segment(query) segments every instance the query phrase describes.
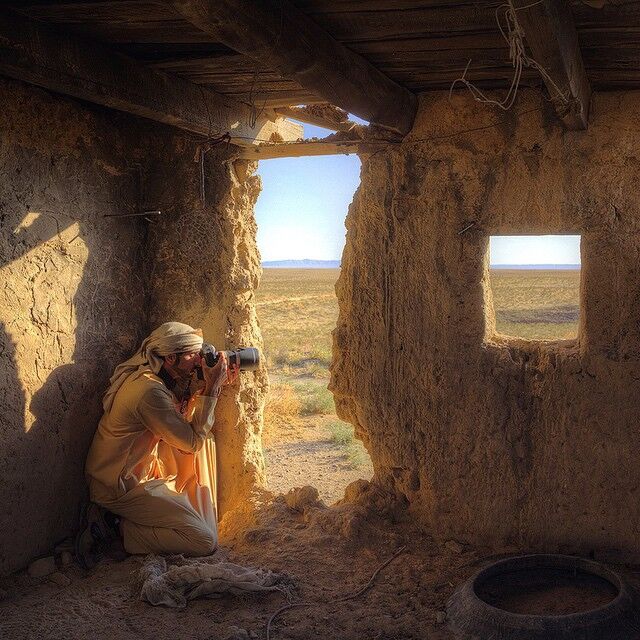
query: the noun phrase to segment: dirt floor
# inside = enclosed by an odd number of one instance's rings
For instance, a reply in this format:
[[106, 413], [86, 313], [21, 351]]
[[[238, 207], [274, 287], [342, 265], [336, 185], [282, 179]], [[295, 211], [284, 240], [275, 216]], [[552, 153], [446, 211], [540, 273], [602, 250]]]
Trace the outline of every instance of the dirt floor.
[[[326, 603], [357, 591], [367, 583], [376, 569], [406, 545], [406, 549], [378, 574], [372, 586], [364, 593], [351, 601], [288, 610], [278, 617], [271, 630], [271, 640], [307, 640], [311, 638], [398, 640], [451, 638], [442, 612], [454, 586], [469, 575], [483, 553], [452, 541], [439, 546], [429, 536], [413, 531], [396, 504], [363, 481], [349, 488], [350, 502], [327, 508], [317, 503], [301, 504], [297, 493], [298, 510], [288, 507], [283, 496], [264, 503], [253, 525], [247, 525], [212, 557], [286, 573], [294, 583], [293, 601]], [[70, 579], [69, 585], [55, 585], [49, 577], [35, 579], [22, 572], [0, 582], [4, 596], [0, 604], [0, 637], [14, 640], [38, 638], [54, 639], [107, 638], [168, 640], [181, 639], [239, 640], [265, 638], [268, 619], [287, 602], [282, 593], [193, 601], [183, 610], [154, 607], [139, 600], [135, 582], [143, 558], [133, 556], [121, 562], [106, 560], [89, 573], [74, 566], [58, 571]]]
[[[446, 603], [456, 587], [488, 561], [523, 550], [475, 548], [452, 539], [439, 543], [412, 526], [402, 504], [364, 480], [348, 487], [347, 500], [328, 509], [315, 499], [313, 491], [294, 491], [285, 496], [266, 498], [251, 519], [240, 513], [235, 522], [225, 521], [227, 540], [207, 562], [228, 560], [247, 566], [260, 567], [284, 574], [293, 586], [288, 599], [282, 592], [191, 601], [184, 610], [153, 606], [139, 599], [138, 574], [144, 558], [136, 555], [119, 562], [105, 559], [90, 573], [73, 565], [45, 578], [32, 578], [24, 571], [0, 581], [0, 638], [11, 640], [42, 638], [46, 640], [114, 639], [121, 640], [261, 640], [267, 638], [267, 624], [274, 613], [289, 603], [316, 603], [310, 606], [285, 610], [272, 624], [269, 640], [454, 640], [446, 618]], [[638, 574], [624, 573], [638, 585]], [[355, 593], [356, 597], [340, 602], [336, 601]]]
[[266, 465], [268, 488], [276, 494], [285, 493], [295, 487], [310, 485], [317, 488], [320, 498], [325, 504], [330, 505], [343, 498], [346, 486], [359, 479], [370, 480], [373, 475], [371, 460], [359, 441], [352, 442], [349, 448], [335, 441], [335, 437], [331, 430], [332, 416], [309, 416], [277, 426], [272, 424], [272, 439], [264, 450]]

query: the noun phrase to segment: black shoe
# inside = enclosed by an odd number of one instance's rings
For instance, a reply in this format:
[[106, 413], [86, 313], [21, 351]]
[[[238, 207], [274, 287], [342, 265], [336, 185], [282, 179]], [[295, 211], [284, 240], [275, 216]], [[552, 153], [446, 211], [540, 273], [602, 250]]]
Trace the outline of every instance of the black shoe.
[[115, 532], [108, 525], [104, 517], [104, 510], [94, 503], [90, 503], [83, 514], [81, 530], [75, 538], [74, 545], [75, 557], [80, 566], [86, 569], [90, 569], [94, 568], [103, 556], [105, 551], [116, 537]]

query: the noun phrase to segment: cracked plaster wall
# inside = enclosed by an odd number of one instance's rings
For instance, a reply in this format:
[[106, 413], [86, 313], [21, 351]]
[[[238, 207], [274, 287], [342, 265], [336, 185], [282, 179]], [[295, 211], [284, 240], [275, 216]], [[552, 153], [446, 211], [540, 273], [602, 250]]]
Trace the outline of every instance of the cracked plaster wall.
[[52, 545], [69, 534], [77, 522], [80, 502], [85, 493], [83, 469], [85, 455], [100, 414], [101, 393], [115, 363], [138, 343], [143, 323], [136, 310], [144, 307], [138, 267], [142, 223], [102, 216], [127, 212], [138, 205], [140, 174], [127, 140], [127, 120], [101, 110], [90, 111], [81, 105], [13, 81], [0, 80], [0, 98], [3, 110], [0, 126], [0, 396], [3, 481], [0, 485], [0, 572], [7, 572], [50, 550]]
[[[181, 206], [174, 214], [163, 219], [150, 230], [149, 259], [154, 266], [150, 284], [152, 302], [151, 323], [153, 327], [174, 317], [202, 329], [205, 339], [219, 349], [231, 349], [241, 346], [263, 346], [255, 309], [255, 293], [261, 272], [260, 258], [256, 243], [256, 226], [253, 209], [261, 188], [260, 178], [254, 174], [257, 164], [233, 160], [233, 154], [223, 145], [206, 153], [204, 161], [204, 198], [202, 191], [200, 164], [192, 162], [169, 167], [152, 167], [150, 188], [162, 189], [162, 185], [170, 183], [173, 197], [177, 194]], [[254, 489], [265, 485], [266, 480], [261, 446], [262, 412], [268, 384], [265, 369], [242, 373], [237, 386], [224, 389], [217, 406], [215, 432], [218, 463], [218, 503], [220, 516], [243, 506]]]
[[[102, 394], [115, 365], [132, 354], [149, 330], [164, 320], [177, 319], [204, 327], [205, 337], [221, 348], [239, 344], [261, 344], [251, 297], [258, 278], [259, 260], [254, 242], [255, 230], [250, 214], [261, 185], [249, 166], [238, 162], [233, 170], [227, 149], [208, 152], [205, 164], [206, 206], [200, 200], [200, 166], [194, 162], [198, 142], [168, 127], [57, 96], [21, 83], [0, 79], [0, 177], [0, 431], [3, 480], [0, 484], [0, 574], [15, 570], [39, 555], [50, 553], [53, 545], [73, 532], [86, 491], [82, 466], [100, 415]], [[263, 479], [259, 442], [264, 372], [244, 376], [240, 389], [221, 400], [217, 413], [219, 449], [223, 457], [221, 495], [223, 508], [236, 502]], [[162, 217], [149, 224], [139, 217], [103, 217], [160, 208]]]
[[[637, 186], [640, 169], [640, 102], [638, 93], [595, 94], [588, 132], [563, 131], [548, 103], [532, 92], [523, 92], [515, 113], [496, 113], [465, 95], [423, 95], [414, 129], [402, 145], [363, 157], [362, 181], [347, 218], [347, 239], [337, 291], [341, 313], [334, 335], [334, 360], [331, 383], [340, 416], [352, 422], [371, 454], [377, 479], [406, 498], [414, 516], [439, 537], [492, 545], [581, 551], [615, 549], [637, 558], [640, 554], [640, 465], [638, 459], [640, 416], [640, 199]], [[553, 344], [496, 337], [488, 281], [488, 239], [492, 234], [569, 233], [582, 235], [581, 320], [578, 342]]]

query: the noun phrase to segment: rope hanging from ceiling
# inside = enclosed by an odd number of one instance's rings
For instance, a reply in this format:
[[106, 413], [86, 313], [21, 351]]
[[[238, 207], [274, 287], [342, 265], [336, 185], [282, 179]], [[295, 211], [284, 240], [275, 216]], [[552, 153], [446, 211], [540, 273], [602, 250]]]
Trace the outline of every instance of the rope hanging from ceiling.
[[563, 104], [569, 104], [569, 98], [556, 84], [543, 66], [526, 53], [524, 38], [524, 32], [518, 20], [517, 11], [530, 8], [544, 1], [540, 0], [521, 7], [514, 8], [512, 0], [508, 0], [508, 2], [497, 7], [495, 14], [498, 27], [502, 36], [509, 48], [509, 58], [514, 69], [512, 81], [506, 96], [501, 100], [496, 100], [488, 96], [467, 78], [467, 73], [471, 64], [470, 59], [461, 77], [454, 80], [450, 88], [449, 97], [458, 83], [462, 83], [471, 93], [476, 101], [495, 106], [505, 111], [509, 110], [515, 102], [522, 75], [523, 69], [532, 67], [538, 71], [549, 88], [553, 89], [552, 101], [560, 100]]

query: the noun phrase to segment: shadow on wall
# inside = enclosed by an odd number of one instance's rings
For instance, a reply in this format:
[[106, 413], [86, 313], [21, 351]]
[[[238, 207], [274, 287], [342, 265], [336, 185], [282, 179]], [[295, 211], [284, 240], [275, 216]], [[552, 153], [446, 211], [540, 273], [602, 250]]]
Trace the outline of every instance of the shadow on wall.
[[[4, 287], [0, 300], [4, 303], [0, 358], [1, 408], [0, 437], [5, 444], [0, 459], [4, 469], [0, 492], [0, 574], [18, 569], [37, 556], [50, 552], [53, 545], [71, 534], [77, 526], [81, 502], [87, 495], [83, 469], [87, 451], [101, 414], [101, 397], [115, 365], [134, 350], [146, 325], [143, 286], [138, 286], [141, 239], [145, 237], [140, 221], [104, 219], [97, 205], [89, 206], [92, 194], [76, 193], [55, 214], [41, 214], [25, 226], [24, 206], [0, 211], [5, 232], [0, 243]], [[30, 210], [40, 210], [31, 198]], [[123, 196], [132, 195], [130, 183]]]
[[20, 380], [15, 357], [16, 345], [6, 331], [5, 324], [0, 321], [0, 410], [2, 414], [3, 458], [4, 459], [3, 470], [4, 481], [0, 484], [0, 503], [2, 507], [2, 527], [3, 533], [0, 539], [0, 567], [11, 567], [11, 562], [9, 542], [16, 539], [19, 532], [15, 522], [19, 522], [24, 499], [26, 479], [19, 483], [10, 481], [23, 475], [23, 466], [21, 453], [25, 434], [15, 427], [24, 423], [26, 401], [25, 392]]
[[[245, 298], [237, 294], [254, 289], [260, 265], [248, 255], [237, 260], [235, 239], [241, 231], [249, 240], [253, 231], [250, 212], [259, 187], [257, 178], [248, 187], [235, 185], [223, 163], [232, 156], [226, 148], [207, 155], [207, 166], [214, 170], [207, 180], [209, 205], [200, 206], [200, 171], [193, 161], [195, 144], [171, 129], [122, 114], [65, 100], [16, 82], [0, 80], [0, 99], [7, 116], [0, 124], [0, 212], [0, 317], [8, 344], [0, 354], [0, 374], [6, 378], [3, 415], [0, 419], [0, 442], [12, 445], [0, 448], [0, 467], [8, 470], [0, 483], [0, 502], [11, 507], [0, 510], [0, 574], [18, 569], [73, 532], [86, 488], [83, 470], [86, 454], [101, 414], [101, 399], [114, 366], [132, 354], [147, 331], [153, 302], [154, 324], [174, 318], [200, 325], [216, 341], [254, 343], [257, 329]], [[245, 456], [245, 442], [230, 428], [219, 450], [230, 449], [229, 486], [253, 487], [260, 467]], [[239, 418], [230, 410], [230, 421], [258, 442], [260, 394], [250, 386], [247, 391], [249, 408]], [[157, 223], [158, 233], [147, 242], [147, 225], [138, 214], [147, 209], [163, 211]], [[220, 238], [221, 251], [211, 252], [211, 237]], [[229, 288], [226, 274], [234, 274], [233, 293]], [[196, 269], [200, 277], [184, 279]]]

